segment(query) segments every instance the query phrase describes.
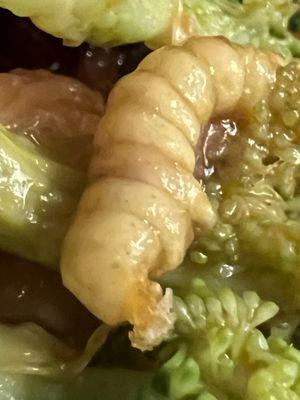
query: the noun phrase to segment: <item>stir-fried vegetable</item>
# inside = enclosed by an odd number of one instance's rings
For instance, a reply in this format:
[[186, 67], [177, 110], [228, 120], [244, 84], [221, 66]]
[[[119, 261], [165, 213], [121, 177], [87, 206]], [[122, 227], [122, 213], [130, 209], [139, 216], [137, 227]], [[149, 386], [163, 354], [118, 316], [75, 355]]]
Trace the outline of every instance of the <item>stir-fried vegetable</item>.
[[14, 399], [15, 400], [107, 400], [136, 400], [141, 386], [152, 377], [152, 373], [132, 371], [124, 369], [96, 368], [87, 368], [80, 376], [72, 380], [60, 381], [55, 381], [37, 376], [16, 374], [0, 374], [0, 400]]
[[29, 323], [13, 326], [8, 326], [0, 323], [0, 345], [1, 349], [0, 366], [0, 372], [4, 373], [25, 374], [31, 374], [59, 378], [75, 376], [85, 368], [95, 354], [103, 344], [110, 329], [102, 324], [92, 335], [87, 343], [86, 348], [82, 351], [75, 350], [67, 346], [59, 340], [49, 334], [45, 330], [34, 324]]
[[[209, 236], [200, 238], [192, 247], [191, 260], [198, 266], [202, 263], [201, 272], [213, 276], [220, 281], [224, 279], [235, 287], [256, 289], [264, 298], [273, 298], [287, 314], [300, 308], [298, 293], [300, 273], [299, 266], [300, 227], [299, 218], [299, 164], [300, 154], [299, 125], [300, 97], [299, 86], [300, 68], [298, 63], [292, 63], [288, 66], [281, 68], [277, 74], [277, 81], [271, 94], [269, 102], [262, 102], [257, 108], [254, 116], [244, 121], [242, 116], [237, 124], [235, 136], [228, 139], [227, 147], [220, 157], [215, 157], [214, 172], [210, 171], [211, 161], [205, 166], [207, 174], [212, 174], [206, 178], [208, 194], [219, 214], [219, 222]], [[227, 127], [230, 122], [222, 121]], [[216, 128], [213, 124], [211, 129], [218, 129], [218, 123]]]
[[146, 386], [140, 398], [144, 400], [157, 399], [230, 400], [246, 400], [270, 399], [277, 400], [300, 399], [299, 381], [300, 373], [300, 352], [279, 338], [273, 337], [266, 339], [256, 327], [274, 316], [278, 309], [274, 303], [268, 302], [262, 302], [254, 292], [245, 292], [241, 298], [227, 288], [215, 291], [208, 288], [202, 280], [195, 280], [192, 285], [192, 289], [181, 297], [176, 299], [175, 306], [177, 317], [176, 333], [179, 337], [169, 344], [170, 352], [175, 349], [175, 353], [162, 367], [152, 381], [151, 385]]
[[[231, 129], [232, 138], [223, 140], [223, 148], [219, 152], [215, 149], [214, 161], [211, 153], [205, 153], [204, 169], [200, 172], [206, 180], [208, 193], [219, 215], [219, 221], [210, 235], [202, 236], [194, 244], [186, 261], [180, 269], [163, 278], [165, 285], [173, 286], [179, 296], [175, 300], [175, 310], [177, 317], [174, 340], [166, 345], [163, 354], [171, 354], [149, 385], [145, 387], [141, 395], [142, 399], [179, 399], [216, 400], [299, 399], [300, 352], [284, 340], [283, 336], [290, 337], [299, 311], [299, 198], [299, 84], [300, 68], [297, 62], [280, 69], [269, 102], [262, 102], [253, 116], [235, 116], [238, 125], [230, 125], [230, 120], [222, 121], [223, 129]], [[247, 287], [258, 291], [266, 298], [270, 296], [278, 301], [285, 313], [279, 320], [273, 319], [279, 309], [274, 303], [261, 301], [255, 292], [244, 291]], [[220, 128], [216, 122], [210, 126], [210, 134]], [[210, 284], [196, 278], [188, 290], [189, 282], [200, 275]], [[228, 285], [234, 286], [241, 295], [229, 289]], [[278, 330], [278, 321], [285, 321]]]
[[[67, 250], [68, 262], [80, 265], [79, 276], [70, 268], [70, 281], [75, 280], [76, 296], [102, 310], [94, 313], [113, 326], [128, 321], [134, 326], [140, 315], [146, 339], [139, 348], [149, 349], [164, 339], [160, 349], [144, 354], [128, 349], [128, 342], [108, 342], [120, 333], [124, 340], [132, 327], [117, 329], [105, 344], [109, 328], [103, 325], [94, 333], [83, 350], [75, 350], [33, 323], [17, 325], [0, 325], [0, 400], [82, 400], [300, 400], [300, 351], [289, 341], [297, 336], [294, 329], [299, 321], [300, 253], [300, 64], [293, 63], [278, 70], [276, 82], [269, 97], [269, 92], [276, 70], [266, 66], [282, 64], [280, 57], [252, 52], [230, 44], [225, 39], [199, 39], [199, 51], [192, 55], [197, 47], [159, 50], [142, 63], [137, 73], [126, 78], [117, 86], [122, 89], [119, 104], [116, 89], [109, 102], [96, 143], [102, 146], [91, 169], [91, 175], [111, 177], [89, 188], [80, 209], [82, 216]], [[19, 101], [19, 119], [11, 101], [7, 121], [5, 96], [0, 111], [0, 248], [46, 265], [56, 265], [60, 255], [60, 246], [85, 182], [84, 173], [71, 168], [80, 164], [76, 157], [76, 127], [85, 135], [86, 129], [81, 119], [87, 110], [88, 142], [84, 166], [88, 163], [91, 143], [103, 103], [91, 94], [92, 124], [85, 103], [79, 108], [76, 82], [67, 91], [72, 107], [65, 107], [64, 89], [58, 94], [50, 79], [48, 87], [51, 91], [51, 108], [46, 101], [44, 120], [36, 119], [42, 134], [37, 136], [32, 121], [41, 110], [40, 100], [30, 93]], [[298, 6], [291, 0], [130, 0], [44, 1], [0, 0], [0, 5], [21, 16], [29, 16], [37, 26], [63, 39], [66, 44], [76, 45], [85, 40], [97, 45], [111, 45], [140, 41], [160, 45], [196, 32], [202, 35], [223, 35], [236, 42], [274, 51], [287, 57], [300, 56], [300, 46], [295, 36], [300, 29]], [[168, 194], [157, 195], [157, 189], [150, 191], [140, 181], [160, 173], [157, 182], [177, 177], [180, 161], [193, 179], [193, 171], [206, 184], [207, 206], [200, 209], [201, 199], [192, 198], [191, 205], [199, 208], [199, 219], [215, 211], [218, 221], [209, 233], [203, 229], [192, 245], [180, 269], [160, 276], [161, 272], [170, 270], [179, 264], [192, 240], [192, 223], [188, 220], [187, 230], [181, 229], [182, 210], [177, 211], [179, 197], [170, 202], [175, 180], [168, 186]], [[206, 138], [203, 128], [211, 114], [203, 109], [203, 94], [195, 95], [193, 75], [185, 74], [186, 56], [194, 72], [200, 64], [206, 74], [204, 87], [211, 77], [211, 93], [207, 103], [216, 108]], [[134, 291], [147, 279], [139, 272], [149, 264], [149, 274], [157, 299], [167, 289], [165, 299], [157, 308], [158, 324], [149, 330], [144, 320], [155, 315], [150, 303], [145, 302], [147, 290]], [[202, 114], [193, 131], [205, 135], [192, 142], [186, 157], [182, 157], [184, 141], [175, 141], [177, 131], [190, 134], [194, 114]], [[227, 133], [219, 141], [220, 148], [207, 153], [210, 137], [223, 129]], [[173, 122], [167, 150], [162, 146], [152, 159], [151, 153]], [[26, 138], [6, 130], [5, 126], [34, 138], [43, 146], [37, 147]], [[199, 169], [194, 170], [194, 144], [200, 144]], [[167, 168], [162, 156], [165, 152], [176, 165], [176, 171]], [[57, 115], [53, 110], [62, 110], [63, 129], [56, 129]], [[185, 191], [183, 173], [177, 187], [181, 196]], [[135, 76], [148, 76], [140, 87], [135, 85]], [[240, 83], [240, 93], [228, 106], [228, 101]], [[156, 338], [161, 319], [168, 327]], [[9, 91], [14, 99], [25, 92], [22, 86], [18, 92]], [[111, 144], [104, 140], [111, 130], [115, 129]], [[149, 254], [139, 262], [138, 255], [149, 248]], [[158, 101], [152, 111], [149, 93]], [[220, 43], [227, 48], [223, 55], [218, 53]], [[80, 296], [81, 291], [87, 293], [90, 303]], [[192, 218], [196, 234], [201, 231]], [[128, 80], [134, 89], [131, 93], [126, 84]], [[134, 138], [130, 151], [129, 141], [132, 133]], [[131, 235], [139, 225], [137, 232], [141, 237]], [[154, 75], [158, 85], [151, 86]], [[13, 76], [11, 88], [17, 87]], [[186, 241], [180, 250], [180, 239]], [[141, 365], [145, 372], [135, 371]], [[168, 53], [161, 59], [155, 55]], [[148, 167], [153, 160], [153, 171]], [[35, 108], [32, 114], [31, 99]]]
[[177, 0], [117, 0], [113, 1], [107, 0], [87, 0], [83, 1], [73, 0], [66, 2], [62, 0], [51, 1], [37, 0], [33, 1], [11, 0], [0, 0], [0, 7], [7, 8], [19, 16], [29, 16], [36, 25], [47, 32], [64, 39], [65, 43], [76, 46], [84, 41], [97, 45], [114, 45], [149, 40], [158, 37], [163, 37], [171, 32], [172, 18], [175, 11]]
[[151, 41], [152, 45], [159, 46], [173, 39], [180, 40], [190, 33], [199, 33], [203, 35], [223, 35], [234, 41], [244, 44], [252, 44], [257, 47], [271, 50], [287, 56], [300, 56], [300, 46], [298, 41], [288, 30], [298, 31], [298, 17], [294, 16], [289, 25], [289, 19], [298, 9], [292, 0], [154, 0], [120, 0], [112, 2], [91, 0], [83, 2], [76, 0], [66, 3], [61, 0], [43, 2], [43, 0], [32, 1], [12, 0], [0, 0], [0, 7], [7, 8], [19, 16], [29, 16], [36, 25], [47, 32], [63, 39], [67, 44], [76, 45], [86, 40], [95, 45], [112, 45], [144, 41]]
[[41, 328], [33, 324], [26, 324], [15, 326], [6, 326], [0, 323], [0, 399], [5, 400], [9, 398], [17, 400], [69, 400], [82, 399], [99, 400], [104, 398], [110, 400], [125, 399], [129, 392], [132, 398], [138, 387], [137, 380], [141, 384], [151, 374], [119, 370], [112, 370], [101, 368], [94, 369], [90, 368], [77, 378], [78, 375], [87, 365], [106, 339], [108, 328], [101, 325], [92, 335], [83, 351], [77, 351], [67, 346]]
[[85, 180], [83, 173], [57, 163], [41, 154], [40, 150], [27, 139], [13, 134], [0, 125], [0, 169], [1, 173], [0, 188], [0, 248], [7, 251], [18, 255], [47, 265], [54, 266], [58, 264], [61, 243], [83, 187]]
[[237, 0], [184, 0], [186, 9], [195, 16], [198, 22], [197, 32], [202, 35], [223, 35], [235, 42], [242, 44], [251, 44], [262, 49], [269, 50], [279, 53], [287, 57], [293, 56], [300, 57], [300, 42], [289, 32], [288, 27], [293, 31], [298, 31], [298, 17], [294, 17], [289, 26], [289, 18], [300, 8], [291, 0], [245, 0], [241, 1]]

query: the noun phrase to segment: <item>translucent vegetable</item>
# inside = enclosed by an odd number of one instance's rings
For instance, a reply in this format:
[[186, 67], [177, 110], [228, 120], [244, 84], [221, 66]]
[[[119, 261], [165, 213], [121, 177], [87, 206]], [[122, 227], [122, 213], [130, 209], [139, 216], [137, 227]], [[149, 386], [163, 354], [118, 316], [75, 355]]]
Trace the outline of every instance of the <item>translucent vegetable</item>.
[[215, 216], [201, 183], [194, 178], [195, 157], [194, 150], [201, 132], [201, 127], [211, 117], [237, 109], [249, 112], [255, 104], [268, 95], [271, 83], [275, 80], [275, 71], [281, 59], [271, 54], [264, 54], [249, 48], [238, 47], [221, 38], [195, 38], [188, 41], [181, 47], [165, 47], [152, 53], [144, 59], [136, 71], [119, 81], [110, 96], [107, 109], [95, 141], [96, 149], [91, 168], [92, 183], [83, 195], [74, 223], [67, 235], [62, 255], [61, 270], [65, 285], [96, 315], [111, 326], [127, 321], [135, 326], [131, 337], [134, 345], [143, 349], [151, 348], [166, 336], [172, 326], [172, 296], [170, 290], [163, 293], [162, 288], [151, 279], [175, 268], [181, 263], [194, 235], [193, 228], [199, 228], [201, 232], [210, 229], [215, 221]]
[[67, 3], [62, 0], [44, 2], [43, 0], [27, 1], [25, 3], [21, 0], [0, 0], [0, 6], [8, 9], [20, 16], [29, 16], [36, 25], [47, 32], [64, 39], [65, 43], [76, 46], [84, 41], [97, 45], [114, 45], [148, 40], [160, 37], [162, 41], [165, 36], [171, 37], [173, 18], [178, 11], [179, 5], [178, 0], [118, 0], [114, 1], [104, 0], [87, 0], [83, 2], [79, 0], [72, 0]]
[[0, 242], [0, 247], [4, 250], [41, 263], [53, 266], [57, 265], [59, 259], [61, 243], [69, 224], [71, 216], [75, 209], [85, 181], [83, 173], [57, 163], [41, 154], [40, 150], [28, 140], [13, 134], [0, 125], [0, 145], [1, 149], [0, 156], [1, 183], [0, 188], [0, 219], [1, 223]]
[[141, 385], [153, 375], [149, 372], [141, 372], [118, 369], [112, 369], [100, 367], [86, 367], [91, 360], [102, 346], [106, 339], [109, 329], [103, 325], [96, 329], [88, 341], [84, 350], [80, 351], [72, 349], [36, 325], [31, 323], [12, 326], [0, 324], [0, 399], [14, 398], [16, 400], [72, 400], [84, 398], [88, 400], [115, 400], [119, 399], [134, 400]]
[[93, 138], [104, 108], [103, 99], [101, 94], [89, 88], [75, 79], [51, 73], [45, 70], [31, 70], [17, 69], [7, 73], [0, 73], [0, 123], [15, 133], [25, 134], [35, 143], [40, 145], [43, 151], [60, 163], [69, 165], [76, 168], [85, 168], [89, 162]]
[[279, 338], [275, 337], [266, 338], [256, 327], [274, 316], [278, 310], [277, 306], [270, 302], [262, 302], [254, 292], [246, 292], [240, 297], [227, 288], [214, 291], [208, 288], [204, 282], [198, 279], [193, 282], [191, 290], [176, 298], [174, 307], [177, 316], [176, 329], [178, 336], [169, 346], [169, 351], [175, 353], [162, 367], [153, 380], [151, 385], [146, 386], [139, 398], [144, 400], [153, 399], [162, 399], [232, 400], [252, 400], [263, 399], [267, 400], [300, 399], [299, 378], [300, 352]]
[[[83, 371], [94, 355], [101, 347], [105, 341], [109, 330], [106, 326], [102, 325], [95, 331], [87, 343], [86, 348], [82, 351], [77, 351], [67, 346], [36, 325], [28, 323], [15, 326], [7, 326], [0, 323], [0, 399], [14, 398], [16, 400], [32, 399], [37, 398], [62, 400], [71, 396], [67, 395], [68, 391], [74, 394], [74, 384], [81, 392], [88, 387], [82, 380], [88, 381], [88, 384], [93, 383], [95, 376], [92, 372], [84, 378], [77, 378], [78, 374]], [[97, 373], [97, 383], [99, 383], [99, 376]], [[44, 379], [38, 378], [38, 376], [45, 377]], [[72, 379], [76, 381], [73, 384]], [[49, 378], [53, 380], [46, 380]]]
[[23, 257], [48, 265], [58, 265], [61, 243], [85, 182], [85, 170], [91, 154], [93, 137], [96, 131], [103, 108], [103, 100], [101, 95], [74, 79], [56, 75], [44, 70], [29, 71], [25, 70], [16, 70], [9, 73], [0, 74], [0, 134], [1, 150], [0, 154], [1, 184], [0, 218], [2, 228], [0, 234], [0, 248]]
[[86, 41], [98, 46], [122, 44], [143, 41], [150, 41], [151, 45], [159, 47], [164, 44], [171, 42], [175, 44], [196, 33], [203, 35], [222, 35], [240, 44], [251, 44], [257, 47], [274, 51], [290, 57], [300, 55], [300, 43], [287, 28], [297, 30], [297, 20], [295, 16], [288, 25], [289, 18], [300, 8], [291, 0], [248, 0], [244, 1], [230, 0], [132, 0], [103, 1], [90, 0], [83, 3], [78, 0], [70, 0], [67, 4], [60, 0], [53, 1], [33, 0], [25, 2], [21, 0], [0, 0], [0, 6], [8, 9], [17, 15], [30, 17], [37, 26], [53, 35], [64, 39], [66, 44], [76, 45]]
[[71, 377], [76, 375], [84, 369], [105, 341], [109, 330], [105, 325], [100, 326], [93, 334], [87, 343], [86, 348], [81, 352], [73, 349], [67, 346], [35, 324], [28, 323], [14, 326], [0, 324], [0, 335], [1, 351], [0, 372], [4, 373], [21, 374], [29, 374], [53, 377]]
[[[277, 79], [271, 91], [269, 100], [259, 103], [250, 117], [235, 114], [230, 116], [229, 120], [235, 121], [235, 134], [227, 141], [226, 148], [222, 153], [211, 150], [209, 164], [205, 166], [211, 175], [202, 174], [206, 182], [207, 193], [218, 214], [218, 223], [210, 235], [201, 237], [193, 244], [192, 253], [193, 269], [199, 270], [199, 254], [206, 258], [206, 262], [201, 267], [201, 273], [211, 277], [220, 284], [231, 285], [237, 289], [251, 288], [264, 298], [272, 299], [280, 305], [281, 317], [290, 324], [290, 319], [299, 320], [300, 248], [299, 199], [299, 158], [300, 66], [299, 62], [293, 62], [277, 70]], [[212, 136], [224, 129], [223, 125], [228, 126], [229, 122], [217, 120], [206, 131]]]

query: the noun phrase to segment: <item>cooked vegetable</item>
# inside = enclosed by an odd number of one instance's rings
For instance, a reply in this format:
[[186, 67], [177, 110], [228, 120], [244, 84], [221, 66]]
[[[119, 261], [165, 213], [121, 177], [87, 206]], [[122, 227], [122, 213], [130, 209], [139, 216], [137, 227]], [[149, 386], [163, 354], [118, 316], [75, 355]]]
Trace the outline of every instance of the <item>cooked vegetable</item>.
[[[204, 145], [206, 164], [204, 168], [199, 168], [200, 174], [206, 181], [207, 193], [218, 214], [218, 223], [210, 235], [201, 237], [193, 246], [191, 256], [195, 266], [194, 270], [198, 272], [201, 254], [205, 261], [201, 266], [201, 273], [227, 285], [232, 285], [237, 289], [252, 288], [265, 298], [275, 300], [280, 306], [283, 318], [300, 320], [298, 316], [300, 306], [298, 293], [300, 284], [299, 255], [300, 250], [299, 197], [299, 153], [300, 73], [300, 63], [294, 62], [277, 70], [277, 79], [270, 95], [269, 101], [264, 101], [258, 105], [251, 116], [232, 115], [225, 121], [217, 120], [210, 124], [206, 141]], [[221, 151], [215, 148], [215, 144], [209, 142], [209, 138], [221, 131], [224, 137], [217, 136], [224, 147]], [[233, 136], [226, 137], [226, 128], [236, 130]], [[236, 121], [236, 125], [230, 124], [230, 119]]]
[[[266, 322], [262, 330], [268, 335], [270, 331], [292, 340], [295, 346], [299, 346], [298, 336], [299, 328], [293, 333], [299, 321], [299, 186], [299, 142], [300, 64], [294, 62], [277, 70], [277, 78], [267, 102], [263, 102], [257, 106], [253, 116], [230, 115], [228, 119], [211, 121], [204, 145], [204, 168], [200, 169], [201, 175], [206, 181], [208, 195], [219, 215], [219, 220], [211, 233], [201, 237], [193, 244], [189, 255], [182, 267], [163, 278], [161, 283], [175, 288], [180, 294], [184, 292], [190, 279], [201, 276], [214, 288], [232, 286], [239, 294], [248, 289], [256, 290], [266, 299], [275, 300], [280, 306], [280, 314], [274, 319]], [[267, 339], [266, 349], [268, 353], [261, 367], [266, 368], [266, 360], [277, 363], [263, 371], [254, 369], [255, 375], [249, 379], [247, 396], [244, 388], [241, 395], [234, 386], [235, 381], [224, 381], [220, 391], [211, 388], [211, 379], [208, 385], [205, 379], [205, 369], [189, 358], [190, 352], [179, 348], [182, 361], [176, 363], [176, 357], [165, 366], [148, 391], [156, 398], [172, 398], [176, 389], [181, 396], [178, 387], [188, 387], [187, 391], [210, 391], [218, 399], [299, 399], [299, 352], [281, 340], [272, 338]], [[213, 148], [209, 138], [216, 134], [223, 147]], [[261, 352], [253, 343], [247, 347], [249, 353]], [[237, 361], [236, 368], [244, 374], [244, 361]], [[235, 380], [242, 382], [245, 376], [236, 371]], [[223, 382], [217, 374], [215, 383]], [[284, 373], [289, 381], [284, 383]], [[147, 391], [144, 398], [151, 398]], [[194, 316], [198, 314], [194, 310], [190, 304]], [[254, 358], [255, 365], [261, 364]], [[181, 379], [180, 369], [185, 380]], [[288, 363], [293, 360], [294, 365]]]
[[88, 341], [84, 350], [78, 351], [67, 346], [36, 325], [28, 323], [14, 326], [7, 326], [0, 323], [0, 400], [4, 400], [8, 398], [16, 400], [74, 400], [78, 399], [99, 400], [135, 399], [137, 391], [146, 379], [153, 375], [149, 372], [138, 372], [120, 369], [96, 368], [88, 368], [82, 374], [78, 375], [87, 365], [106, 340], [109, 329], [103, 325], [96, 330]]
[[0, 7], [7, 8], [19, 16], [29, 16], [36, 25], [47, 32], [64, 39], [65, 43], [76, 46], [84, 41], [97, 45], [112, 45], [136, 42], [159, 38], [163, 41], [164, 36], [171, 37], [173, 15], [177, 12], [177, 0], [116, 0], [112, 1], [108, 0], [87, 0], [83, 2], [79, 0], [73, 0], [66, 3], [64, 0], [49, 1], [39, 0], [32, 1], [12, 0], [0, 0]]
[[[223, 35], [235, 42], [241, 44], [250, 44], [261, 49], [268, 50], [281, 54], [286, 57], [300, 57], [300, 42], [288, 31], [289, 19], [299, 9], [299, 5], [295, 4], [292, 0], [245, 0], [241, 1], [237, 0], [184, 0], [186, 8], [198, 20], [197, 32], [202, 35]], [[291, 30], [297, 30], [297, 20], [294, 16], [290, 25]]]
[[1, 249], [50, 266], [56, 266], [59, 259], [61, 244], [80, 195], [85, 181], [83, 173], [57, 163], [41, 154], [41, 150], [28, 140], [8, 131], [0, 124], [0, 168], [1, 174], [0, 197], [0, 245]]
[[[104, 1], [90, 0], [83, 3], [77, 0], [66, 3], [60, 0], [44, 2], [43, 0], [30, 1], [14, 0], [0, 0], [0, 6], [9, 9], [17, 15], [30, 17], [37, 26], [55, 36], [62, 38], [67, 44], [76, 45], [86, 41], [96, 45], [112, 45], [144, 41], [149, 41], [153, 45], [158, 47], [172, 40], [177, 43], [184, 39], [188, 35], [196, 33], [203, 35], [223, 35], [239, 44], [252, 44], [257, 47], [270, 50], [288, 56], [300, 56], [300, 43], [288, 30], [289, 18], [300, 8], [291, 0], [162, 0], [130, 0]], [[297, 18], [293, 17], [289, 26], [293, 31], [297, 30]]]
[[152, 377], [152, 373], [134, 371], [123, 369], [115, 369], [96, 367], [98, 368], [88, 368], [79, 376], [71, 380], [63, 381], [56, 381], [37, 376], [13, 374], [0, 374], [0, 400], [14, 399], [15, 400], [80, 400], [136, 400], [139, 391], [142, 385]]
[[176, 331], [178, 338], [169, 344], [169, 353], [174, 354], [162, 367], [152, 381], [152, 385], [147, 385], [138, 399], [149, 400], [155, 399], [228, 400], [256, 400], [260, 399], [269, 400], [300, 399], [299, 381], [300, 375], [300, 352], [276, 336], [266, 339], [256, 327], [274, 316], [278, 310], [277, 306], [270, 302], [262, 302], [254, 292], [245, 292], [241, 298], [228, 288], [212, 290], [201, 280], [197, 279], [193, 282], [191, 290], [187, 290], [175, 299], [175, 311], [177, 316]]
[[0, 248], [7, 251], [40, 263], [55, 266], [59, 260], [61, 243], [85, 182], [85, 171], [91, 155], [93, 137], [97, 128], [103, 108], [103, 100], [101, 95], [74, 79], [62, 76], [58, 76], [43, 70], [29, 71], [20, 69], [7, 73], [0, 74], [0, 142], [1, 146], [0, 159], [1, 176], [0, 217], [1, 224], [0, 237]]
[[[0, 0], [0, 4], [32, 18], [36, 24], [75, 45], [87, 38], [93, 43], [110, 44], [145, 39], [154, 46], [171, 41], [181, 43], [187, 34], [199, 32], [205, 36], [189, 38], [181, 47], [168, 45], [148, 55], [134, 72], [119, 82], [110, 97], [99, 130], [98, 123], [103, 111], [102, 97], [76, 81], [41, 71], [15, 71], [0, 76], [0, 164], [2, 180], [0, 187], [0, 247], [48, 265], [55, 265], [60, 255], [60, 246], [81, 193], [96, 134], [89, 181], [64, 243], [61, 266], [64, 283], [95, 315], [91, 326], [100, 319], [104, 321], [82, 349], [82, 337], [91, 335], [84, 318], [59, 319], [69, 307], [52, 285], [56, 302], [48, 302], [47, 287], [37, 274], [31, 282], [32, 294], [16, 279], [19, 293], [14, 300], [48, 305], [45, 315], [26, 310], [25, 324], [6, 325], [2, 322], [21, 322], [3, 318], [0, 306], [0, 399], [31, 400], [99, 400], [300, 400], [300, 353], [289, 340], [297, 341], [300, 305], [299, 300], [300, 227], [299, 223], [300, 107], [300, 63], [287, 64], [281, 57], [240, 45], [246, 43], [286, 55], [300, 56], [300, 43], [286, 30], [298, 31], [298, 14], [288, 20], [298, 7], [289, 0], [185, 0], [184, 8], [181, 1], [89, 0], [85, 2], [56, 0], [47, 7], [40, 1]], [[0, 261], [5, 291], [11, 288], [14, 273], [24, 284], [23, 275], [18, 268], [6, 272]], [[55, 322], [47, 317], [62, 300], [63, 304]], [[234, 44], [223, 37], [204, 37], [209, 34], [223, 34], [240, 44]], [[82, 335], [77, 341], [68, 333], [78, 329]], [[138, 350], [150, 350], [165, 341], [156, 351], [143, 353]], [[29, 263], [21, 266], [34, 273]], [[120, 327], [111, 332], [107, 324]], [[54, 275], [59, 272], [39, 268]], [[40, 281], [39, 291], [33, 292]]]
[[[90, 400], [99, 398], [97, 391], [109, 395], [108, 399], [116, 399], [113, 388], [109, 386], [115, 375], [115, 371], [97, 370], [88, 370], [84, 375], [77, 378], [78, 374], [85, 368], [95, 354], [103, 344], [107, 336], [108, 328], [103, 325], [96, 330], [89, 340], [84, 350], [80, 352], [71, 349], [39, 327], [33, 324], [26, 324], [15, 326], [7, 326], [0, 324], [0, 399], [13, 398], [17, 400], [49, 399], [54, 400], [79, 399], [88, 395]], [[118, 383], [118, 389], [114, 391], [119, 394], [125, 393], [133, 385], [129, 382], [122, 384]], [[139, 377], [143, 378], [143, 374], [119, 371], [127, 379]], [[102, 382], [103, 387], [97, 386]]]
[[0, 73], [0, 123], [15, 133], [28, 136], [35, 144], [39, 144], [42, 150], [52, 158], [61, 163], [77, 168], [86, 169], [89, 162], [92, 146], [92, 142], [104, 109], [103, 99], [100, 93], [89, 88], [77, 80], [69, 77], [54, 74], [44, 70], [31, 70], [17, 69], [7, 73]]
[[102, 345], [106, 339], [109, 329], [104, 325], [100, 326], [93, 334], [89, 340], [84, 350], [80, 352], [67, 346], [38, 326], [34, 324], [29, 323], [12, 326], [0, 324], [0, 341], [1, 347], [0, 368], [0, 372], [4, 373], [21, 374], [31, 374], [59, 378], [76, 376], [79, 373], [86, 367], [92, 358]]
[[0, 251], [0, 322], [11, 324], [27, 323], [29, 322], [37, 324], [72, 347], [82, 349], [93, 332], [99, 326], [99, 320], [91, 314], [86, 309], [63, 285], [59, 271], [48, 268], [41, 268], [40, 265]]
[[175, 268], [180, 264], [193, 238], [192, 225], [204, 231], [212, 227], [215, 221], [215, 216], [201, 184], [193, 176], [195, 164], [194, 147], [197, 143], [201, 131], [200, 127], [216, 114], [227, 113], [236, 107], [248, 111], [269, 92], [280, 59], [273, 55], [267, 55], [249, 48], [238, 47], [221, 38], [193, 38], [182, 47], [165, 47], [147, 56], [136, 71], [120, 81], [110, 95], [108, 106], [95, 142], [96, 152], [91, 164], [91, 174], [94, 182], [83, 195], [74, 223], [68, 233], [62, 254], [61, 269], [64, 283], [93, 313], [110, 325], [114, 325], [127, 321], [135, 326], [130, 338], [135, 346], [144, 349], [151, 348], [165, 337], [172, 326], [172, 296], [168, 289], [164, 295], [160, 286], [150, 279]]

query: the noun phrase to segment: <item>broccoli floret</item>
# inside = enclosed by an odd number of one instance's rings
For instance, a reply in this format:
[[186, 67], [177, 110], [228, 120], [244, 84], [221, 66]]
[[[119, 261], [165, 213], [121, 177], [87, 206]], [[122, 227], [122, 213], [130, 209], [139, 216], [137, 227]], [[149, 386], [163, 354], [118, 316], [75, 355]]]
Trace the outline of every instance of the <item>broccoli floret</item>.
[[149, 385], [144, 388], [140, 398], [144, 400], [155, 399], [231, 400], [284, 399], [300, 399], [300, 388], [298, 383], [300, 376], [300, 352], [280, 338], [274, 337], [265, 338], [257, 327], [274, 316], [279, 309], [273, 302], [264, 302], [253, 292], [244, 292], [242, 298], [227, 288], [212, 290], [201, 279], [196, 279], [192, 285], [191, 291], [187, 294], [181, 293], [175, 300], [175, 310], [177, 317], [175, 331], [177, 336], [168, 346], [168, 351], [174, 353], [161, 368]]
[[269, 50], [279, 53], [286, 57], [300, 57], [300, 43], [288, 29], [290, 17], [293, 17], [290, 23], [295, 25], [296, 17], [292, 16], [300, 8], [291, 0], [246, 0], [242, 1], [232, 0], [185, 0], [184, 2], [187, 10], [196, 17], [199, 24], [198, 29], [199, 33], [203, 35], [223, 35], [235, 42], [242, 44], [251, 44], [262, 49]]

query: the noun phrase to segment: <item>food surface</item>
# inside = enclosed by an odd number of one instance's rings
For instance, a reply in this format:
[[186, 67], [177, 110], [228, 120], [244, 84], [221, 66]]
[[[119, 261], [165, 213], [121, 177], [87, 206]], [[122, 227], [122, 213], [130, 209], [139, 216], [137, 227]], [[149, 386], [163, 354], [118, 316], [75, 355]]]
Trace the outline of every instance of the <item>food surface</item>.
[[[110, 325], [128, 321], [135, 327], [131, 337], [134, 345], [143, 349], [151, 348], [162, 340], [172, 327], [171, 294], [167, 288], [165, 296], [158, 284], [150, 281], [148, 277], [157, 277], [180, 264], [194, 236], [193, 229], [210, 230], [215, 222], [214, 213], [201, 183], [194, 178], [195, 158], [193, 149], [201, 136], [201, 126], [215, 116], [231, 112], [237, 107], [242, 112], [247, 113], [261, 100], [266, 97], [275, 78], [275, 71], [281, 60], [273, 55], [264, 54], [248, 48], [233, 46], [223, 38], [196, 38], [188, 40], [182, 47], [165, 47], [152, 53], [144, 59], [135, 72], [120, 80], [110, 95], [106, 112], [95, 140], [96, 154], [92, 160], [90, 173], [94, 182], [83, 195], [75, 221], [67, 236], [63, 249], [61, 269], [65, 285], [96, 315]], [[252, 96], [253, 88], [259, 81], [259, 90]], [[130, 128], [129, 132], [124, 127], [124, 121]], [[209, 69], [208, 64], [214, 70], [212, 74]]]
[[72, 78], [55, 75], [47, 71], [38, 70], [32, 71], [22, 69], [0, 74], [1, 102], [0, 122], [1, 158], [0, 162], [2, 175], [1, 182], [0, 216], [1, 220], [0, 247], [4, 250], [47, 265], [58, 266], [61, 243], [85, 183], [85, 171], [87, 167], [92, 147], [93, 136], [103, 110], [103, 101], [100, 95]]
[[298, 0], [130, 0], [46, 1], [0, 0], [0, 386], [0, 400], [300, 400], [300, 222], [299, 218], [300, 166], [300, 10]]
[[64, 40], [65, 44], [73, 46], [86, 41], [96, 46], [124, 44], [142, 41], [147, 42], [152, 47], [159, 47], [168, 43], [179, 44], [192, 34], [211, 36], [222, 35], [235, 42], [242, 44], [251, 44], [256, 47], [276, 52], [288, 57], [300, 55], [300, 46], [298, 41], [288, 29], [288, 25], [292, 31], [299, 32], [299, 15], [290, 19], [298, 9], [297, 2], [292, 0], [141, 0], [104, 0], [100, 1], [92, 0], [81, 2], [77, 0], [71, 0], [67, 3], [63, 0], [50, 1], [36, 0], [0, 0], [0, 7], [5, 7], [17, 15], [30, 17], [33, 23], [45, 31]]
[[36, 1], [1, 0], [0, 6], [8, 9], [17, 15], [30, 17], [35, 24], [42, 29], [58, 37], [63, 38], [66, 44], [73, 46], [80, 44], [84, 41], [97, 45], [112, 45], [130, 43], [161, 38], [164, 42], [164, 38], [170, 39], [172, 32], [173, 17], [180, 12], [181, 5], [178, 0], [116, 0], [112, 1], [108, 0], [99, 1], [95, 0], [88, 0], [83, 2], [79, 0], [73, 0], [66, 2], [60, 0], [45, 2], [41, 0]]

